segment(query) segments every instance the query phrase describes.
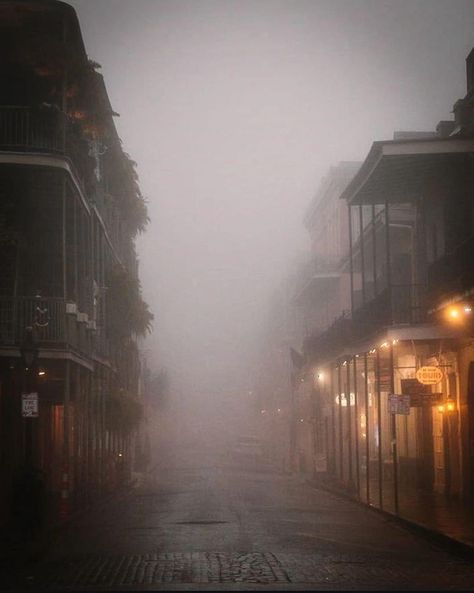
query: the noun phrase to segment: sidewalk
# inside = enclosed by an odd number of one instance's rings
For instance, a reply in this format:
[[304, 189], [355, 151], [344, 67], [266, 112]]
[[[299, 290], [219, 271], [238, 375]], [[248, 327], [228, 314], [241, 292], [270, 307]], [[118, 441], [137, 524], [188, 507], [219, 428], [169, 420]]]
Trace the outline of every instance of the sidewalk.
[[0, 538], [0, 574], [19, 572], [27, 566], [32, 565], [41, 560], [53, 545], [70, 531], [80, 521], [86, 516], [100, 513], [106, 505], [114, 504], [130, 493], [132, 489], [136, 487], [138, 481], [134, 475], [132, 480], [118, 489], [102, 497], [95, 503], [80, 508], [72, 512], [66, 520], [50, 523], [37, 533], [26, 537], [15, 527], [2, 530]]
[[332, 477], [327, 475], [322, 475], [317, 478], [306, 478], [305, 481], [314, 488], [326, 490], [354, 501], [402, 522], [405, 526], [415, 528], [422, 531], [431, 536], [450, 544], [455, 545], [470, 555], [474, 555], [474, 509], [470, 509], [456, 500], [448, 501], [445, 497], [435, 494], [401, 492], [399, 502], [399, 514], [397, 515], [390, 511], [371, 504], [369, 505], [358, 499], [357, 495]]

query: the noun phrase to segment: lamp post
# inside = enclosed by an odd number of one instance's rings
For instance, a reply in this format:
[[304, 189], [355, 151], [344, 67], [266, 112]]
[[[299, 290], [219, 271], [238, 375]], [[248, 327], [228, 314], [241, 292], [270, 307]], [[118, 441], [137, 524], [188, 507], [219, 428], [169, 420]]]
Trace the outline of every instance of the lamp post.
[[[38, 356], [38, 348], [34, 338], [33, 329], [31, 326], [25, 328], [23, 340], [20, 349], [21, 356], [23, 364], [23, 380], [22, 397], [36, 387], [35, 374], [35, 366]], [[33, 454], [33, 434], [32, 417], [28, 417], [24, 414], [25, 422], [25, 461], [27, 465], [31, 465]], [[22, 414], [24, 413], [22, 409]]]

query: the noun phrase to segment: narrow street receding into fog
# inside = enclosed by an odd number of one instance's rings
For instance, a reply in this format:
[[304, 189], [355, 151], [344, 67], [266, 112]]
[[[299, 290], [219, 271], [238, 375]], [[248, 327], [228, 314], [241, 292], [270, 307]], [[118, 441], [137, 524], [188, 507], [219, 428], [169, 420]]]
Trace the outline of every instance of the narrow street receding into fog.
[[161, 440], [155, 444], [157, 461], [151, 471], [133, 488], [120, 493], [101, 506], [72, 522], [49, 549], [46, 557], [23, 576], [31, 588], [65, 590], [69, 587], [82, 590], [233, 589], [237, 590], [266, 588], [283, 589], [382, 589], [467, 588], [472, 585], [472, 568], [468, 562], [435, 545], [426, 538], [408, 531], [394, 520], [351, 501], [315, 487], [270, 465], [261, 455], [252, 455], [252, 448], [242, 448], [242, 439], [227, 435], [216, 420], [206, 425], [201, 418], [162, 427]]

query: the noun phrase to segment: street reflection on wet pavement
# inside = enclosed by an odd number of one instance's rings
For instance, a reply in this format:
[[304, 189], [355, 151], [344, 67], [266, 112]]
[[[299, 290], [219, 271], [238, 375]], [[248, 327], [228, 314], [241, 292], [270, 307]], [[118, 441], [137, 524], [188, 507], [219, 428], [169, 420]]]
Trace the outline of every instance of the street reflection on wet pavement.
[[162, 451], [160, 460], [140, 483], [72, 523], [59, 537], [42, 560], [16, 579], [16, 587], [35, 589], [149, 590], [170, 589], [326, 589], [471, 589], [474, 584], [472, 564], [404, 529], [397, 522], [353, 502], [310, 486], [300, 478], [282, 473], [259, 458], [249, 459], [242, 456], [235, 443], [213, 443], [183, 442], [179, 445]]

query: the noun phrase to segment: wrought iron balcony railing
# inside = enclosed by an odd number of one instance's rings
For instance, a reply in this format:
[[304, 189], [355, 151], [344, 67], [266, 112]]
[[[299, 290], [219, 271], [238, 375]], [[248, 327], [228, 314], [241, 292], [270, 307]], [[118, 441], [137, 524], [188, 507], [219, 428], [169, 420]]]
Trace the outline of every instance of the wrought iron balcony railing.
[[352, 312], [345, 311], [337, 318], [327, 330], [322, 333], [314, 333], [305, 340], [305, 350], [316, 360], [330, 357], [337, 354], [350, 344], [369, 337], [377, 331], [386, 326], [406, 324], [413, 325], [426, 321], [427, 309], [425, 305], [426, 289], [425, 285], [395, 285], [386, 289], [372, 299]]
[[82, 135], [77, 124], [69, 119], [64, 113], [50, 106], [42, 106], [35, 108], [20, 106], [0, 106], [0, 150], [5, 150], [19, 152], [34, 152], [60, 154], [67, 156], [80, 183], [84, 186], [93, 169], [92, 159], [89, 155], [89, 146], [87, 141]]
[[68, 313], [68, 303], [62, 298], [24, 297], [11, 298], [7, 297], [0, 297], [0, 346], [19, 346], [23, 340], [26, 327], [33, 327], [35, 340], [41, 347], [55, 349], [71, 349], [86, 356], [99, 355], [103, 357], [108, 357], [109, 351], [108, 341], [101, 330], [94, 329], [92, 325], [84, 314], [77, 314], [74, 308]]

